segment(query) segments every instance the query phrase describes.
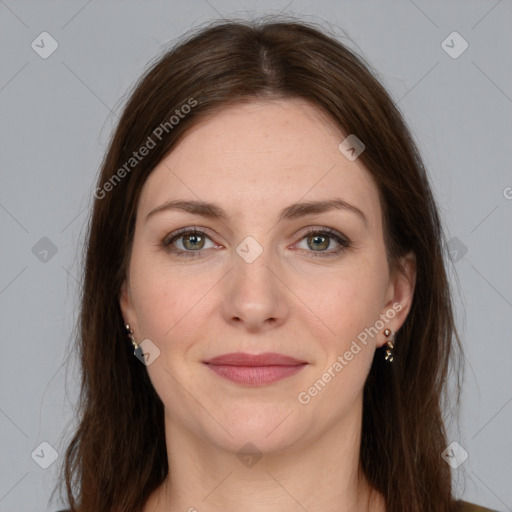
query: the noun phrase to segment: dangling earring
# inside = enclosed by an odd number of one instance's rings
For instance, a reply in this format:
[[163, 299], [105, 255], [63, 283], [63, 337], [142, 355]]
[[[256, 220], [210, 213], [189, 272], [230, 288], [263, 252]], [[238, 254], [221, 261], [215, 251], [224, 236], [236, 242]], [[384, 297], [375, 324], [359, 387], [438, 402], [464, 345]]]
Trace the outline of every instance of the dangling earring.
[[395, 339], [395, 333], [389, 329], [387, 327], [384, 331], [384, 335], [388, 338], [391, 334], [391, 339], [388, 340], [386, 346], [387, 346], [386, 350], [385, 359], [387, 362], [392, 363], [393, 359], [393, 351]]
[[128, 332], [128, 335], [134, 347], [134, 353], [136, 354], [140, 347], [139, 346], [136, 342], [133, 334], [133, 330], [130, 328], [129, 324], [126, 324], [125, 327]]

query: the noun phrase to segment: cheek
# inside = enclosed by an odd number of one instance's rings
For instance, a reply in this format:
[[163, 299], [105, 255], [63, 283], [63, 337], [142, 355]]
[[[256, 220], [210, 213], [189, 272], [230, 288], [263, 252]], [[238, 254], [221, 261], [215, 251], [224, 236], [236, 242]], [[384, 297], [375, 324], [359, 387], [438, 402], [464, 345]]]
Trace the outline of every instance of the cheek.
[[147, 275], [137, 277], [132, 281], [133, 299], [137, 314], [141, 334], [147, 337], [162, 340], [166, 333], [175, 323], [179, 317], [178, 305], [180, 302], [175, 292], [163, 278], [155, 279]]
[[338, 273], [330, 276], [319, 283], [321, 290], [312, 301], [311, 307], [332, 331], [337, 334], [340, 344], [349, 341], [362, 330], [374, 324], [380, 315], [386, 284], [386, 269], [382, 265], [368, 262], [364, 264], [348, 266]]
[[156, 258], [152, 255], [143, 251], [133, 252], [130, 277], [133, 301], [142, 335], [149, 338], [153, 337], [162, 343], [175, 336], [175, 332], [192, 327], [187, 320], [196, 312], [201, 309], [201, 304], [204, 300], [204, 296], [214, 283], [212, 275], [198, 275], [194, 269], [162, 262], [160, 257]]
[[309, 383], [310, 387], [304, 390], [314, 402], [319, 414], [330, 421], [337, 421], [354, 402], [361, 393], [373, 360], [377, 338], [375, 332], [370, 329], [377, 321], [381, 312], [382, 299], [385, 288], [384, 271], [378, 266], [369, 265], [337, 276], [337, 283], [333, 284], [334, 279], [329, 282], [323, 300], [317, 304], [322, 306], [321, 318], [329, 329], [324, 328], [324, 335], [317, 338], [322, 341], [324, 356], [318, 360], [319, 364], [314, 376]]

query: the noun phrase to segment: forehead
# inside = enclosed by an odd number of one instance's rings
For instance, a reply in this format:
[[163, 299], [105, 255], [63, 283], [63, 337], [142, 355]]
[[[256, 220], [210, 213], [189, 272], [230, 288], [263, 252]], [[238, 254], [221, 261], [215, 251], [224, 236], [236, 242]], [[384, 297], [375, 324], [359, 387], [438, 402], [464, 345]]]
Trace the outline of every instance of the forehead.
[[310, 201], [335, 197], [341, 197], [364, 211], [376, 224], [380, 219], [380, 209], [377, 189], [367, 170], [359, 160], [350, 161], [339, 151], [338, 146], [346, 137], [331, 119], [318, 109], [303, 100], [287, 99], [286, 100], [254, 101], [227, 107], [199, 123], [188, 132], [170, 154], [157, 165], [148, 178], [143, 188], [139, 204], [140, 214], [145, 216], [155, 206], [175, 198], [216, 202], [238, 218], [280, 211], [282, 207], [302, 199]]

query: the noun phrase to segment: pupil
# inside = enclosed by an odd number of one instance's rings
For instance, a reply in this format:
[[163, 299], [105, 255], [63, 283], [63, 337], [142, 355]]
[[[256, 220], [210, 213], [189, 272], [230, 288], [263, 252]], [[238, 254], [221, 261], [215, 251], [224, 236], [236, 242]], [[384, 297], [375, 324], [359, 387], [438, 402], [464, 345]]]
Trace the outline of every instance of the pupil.
[[[323, 245], [324, 246], [319, 248], [326, 248], [326, 246], [325, 242], [327, 238], [328, 237], [322, 236], [315, 236], [314, 238], [313, 236], [314, 243], [320, 242], [318, 243], [322, 244], [322, 240], [324, 241]], [[328, 246], [328, 241], [327, 244]], [[317, 247], [318, 249], [318, 244]]]
[[201, 237], [197, 235], [190, 235], [185, 239], [189, 242], [189, 246], [191, 242], [192, 246], [193, 245], [200, 243], [198, 240], [200, 241], [201, 239]]

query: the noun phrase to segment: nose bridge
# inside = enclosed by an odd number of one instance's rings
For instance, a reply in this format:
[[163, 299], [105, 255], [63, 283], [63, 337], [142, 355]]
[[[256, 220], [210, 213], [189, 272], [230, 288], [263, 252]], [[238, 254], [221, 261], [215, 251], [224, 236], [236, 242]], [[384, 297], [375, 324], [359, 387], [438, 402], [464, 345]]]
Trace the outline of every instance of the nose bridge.
[[269, 244], [269, 237], [265, 237], [266, 242], [261, 243], [252, 236], [247, 236], [234, 250], [232, 260], [233, 266], [228, 279], [229, 283], [229, 288], [226, 294], [224, 307], [227, 321], [237, 320], [242, 321], [253, 328], [262, 325], [270, 319], [275, 322], [283, 319], [286, 313], [286, 304], [281, 281], [275, 275], [279, 265], [270, 246], [265, 247], [264, 243]]
[[232, 278], [236, 283], [238, 290], [253, 295], [266, 294], [266, 300], [275, 293], [275, 278], [269, 267], [276, 265], [275, 258], [272, 258], [272, 251], [267, 237], [263, 243], [258, 242], [253, 236], [248, 236], [237, 246], [233, 255], [233, 269]]

